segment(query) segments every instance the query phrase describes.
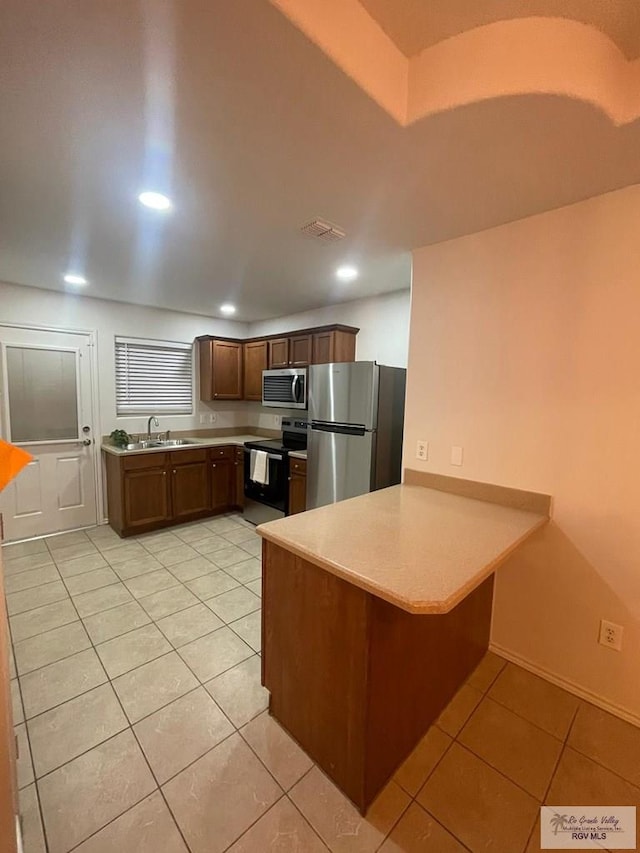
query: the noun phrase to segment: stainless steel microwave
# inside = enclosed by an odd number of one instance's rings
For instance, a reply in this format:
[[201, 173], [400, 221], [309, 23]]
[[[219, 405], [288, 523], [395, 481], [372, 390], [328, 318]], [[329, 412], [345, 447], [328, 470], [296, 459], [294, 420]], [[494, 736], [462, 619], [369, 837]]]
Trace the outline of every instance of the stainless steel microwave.
[[292, 409], [307, 409], [307, 368], [284, 368], [262, 371], [262, 406]]

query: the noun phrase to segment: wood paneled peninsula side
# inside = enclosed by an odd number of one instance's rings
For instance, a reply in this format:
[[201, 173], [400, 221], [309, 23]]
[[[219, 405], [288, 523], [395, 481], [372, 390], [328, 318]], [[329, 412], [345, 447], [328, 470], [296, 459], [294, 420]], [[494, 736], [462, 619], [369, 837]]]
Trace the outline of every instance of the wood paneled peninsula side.
[[262, 679], [270, 694], [270, 712], [363, 813], [482, 658], [489, 643], [494, 571], [502, 561], [549, 519], [546, 514], [496, 504], [417, 485], [400, 485], [258, 526], [263, 543]]

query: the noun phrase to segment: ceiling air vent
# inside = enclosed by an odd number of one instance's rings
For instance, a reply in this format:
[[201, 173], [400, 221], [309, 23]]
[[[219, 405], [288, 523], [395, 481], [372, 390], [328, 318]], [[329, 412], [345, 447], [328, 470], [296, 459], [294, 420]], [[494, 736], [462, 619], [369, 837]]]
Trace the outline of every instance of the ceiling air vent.
[[347, 234], [342, 229], [335, 225], [323, 220], [316, 219], [304, 225], [300, 230], [303, 234], [327, 242], [333, 242], [344, 238]]

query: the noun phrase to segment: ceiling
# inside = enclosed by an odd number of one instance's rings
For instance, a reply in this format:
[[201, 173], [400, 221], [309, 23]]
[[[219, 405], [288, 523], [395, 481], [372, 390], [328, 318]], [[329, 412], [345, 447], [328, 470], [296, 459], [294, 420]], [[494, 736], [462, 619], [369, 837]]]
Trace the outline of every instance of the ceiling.
[[[86, 295], [215, 315], [222, 301], [235, 302], [239, 320], [257, 320], [410, 286], [410, 250], [583, 199], [640, 180], [640, 122], [615, 128], [602, 113], [585, 103], [554, 96], [517, 96], [490, 100], [434, 115], [402, 128], [266, 0], [124, 0], [88, 3], [84, 0], [2, 0], [0, 16], [0, 281], [63, 290], [62, 274], [71, 267], [86, 272]], [[348, 232], [344, 241], [328, 245], [300, 235], [298, 228], [316, 216], [328, 218]], [[175, 202], [169, 215], [141, 209], [135, 197], [143, 188], [165, 189]], [[334, 278], [335, 267], [349, 261], [361, 269], [359, 280], [343, 285]], [[451, 9], [457, 1], [434, 2], [423, 5]]]
[[359, 0], [360, 3], [377, 22], [405, 56], [410, 57], [443, 40], [473, 28], [504, 20], [536, 16], [568, 18], [595, 27], [612, 39], [629, 60], [640, 56], [640, 4], [635, 0], [525, 0], [446, 0], [442, 2], [423, 0]]

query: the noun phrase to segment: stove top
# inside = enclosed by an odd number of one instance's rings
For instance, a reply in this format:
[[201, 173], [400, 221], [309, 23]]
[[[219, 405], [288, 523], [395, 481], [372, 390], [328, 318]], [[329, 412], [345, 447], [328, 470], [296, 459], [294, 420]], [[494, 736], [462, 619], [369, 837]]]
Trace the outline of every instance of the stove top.
[[276, 440], [253, 441], [245, 442], [245, 447], [249, 449], [254, 449], [280, 453], [285, 454], [289, 452], [290, 448], [285, 447], [281, 440], [275, 439]]

